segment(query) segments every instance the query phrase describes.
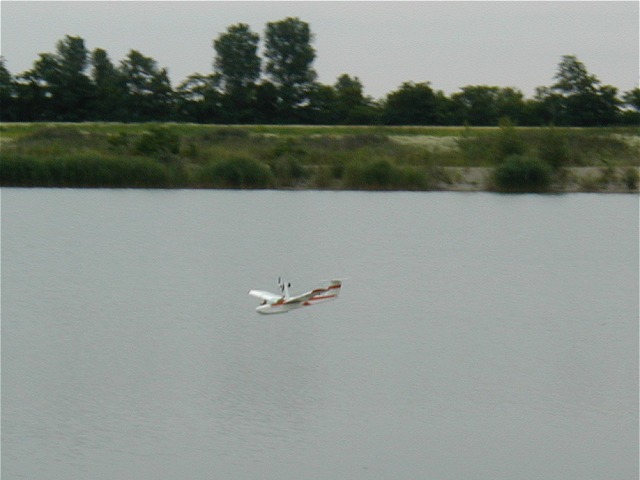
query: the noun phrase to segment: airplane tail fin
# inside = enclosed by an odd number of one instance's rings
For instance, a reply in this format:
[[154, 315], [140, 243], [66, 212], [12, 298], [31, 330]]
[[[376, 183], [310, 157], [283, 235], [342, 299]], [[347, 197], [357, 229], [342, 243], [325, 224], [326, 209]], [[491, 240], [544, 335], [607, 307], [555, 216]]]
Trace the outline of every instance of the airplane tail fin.
[[341, 290], [342, 281], [338, 279], [335, 279], [330, 281], [329, 289], [335, 297], [339, 297], [338, 296]]

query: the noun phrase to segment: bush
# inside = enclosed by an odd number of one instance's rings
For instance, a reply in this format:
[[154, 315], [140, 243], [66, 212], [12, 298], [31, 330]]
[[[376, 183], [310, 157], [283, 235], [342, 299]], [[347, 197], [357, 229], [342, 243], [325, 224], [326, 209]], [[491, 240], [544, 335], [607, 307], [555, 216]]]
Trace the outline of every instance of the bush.
[[491, 135], [473, 135], [467, 133], [457, 141], [464, 166], [486, 166], [495, 165], [496, 148], [495, 145], [495, 136]]
[[638, 184], [640, 180], [640, 176], [638, 172], [637, 168], [632, 167], [628, 167], [623, 174], [623, 180], [626, 186], [630, 190], [638, 190]]
[[313, 176], [312, 181], [312, 185], [317, 188], [322, 189], [330, 188], [334, 182], [334, 178], [331, 167], [326, 165], [320, 165], [316, 170]]
[[349, 188], [364, 189], [382, 189], [391, 187], [393, 167], [389, 161], [385, 160], [377, 160], [375, 161], [355, 161], [350, 163], [346, 168], [344, 174], [344, 179], [345, 183]]
[[554, 128], [548, 128], [544, 133], [540, 141], [538, 148], [538, 156], [547, 163], [555, 170], [565, 167], [569, 163], [570, 155], [569, 146], [565, 135], [556, 129]]
[[499, 191], [508, 192], [543, 192], [548, 190], [551, 184], [552, 172], [548, 164], [536, 158], [518, 155], [514, 155], [506, 159], [500, 166], [495, 169], [494, 176], [496, 187]]
[[117, 149], [125, 148], [129, 146], [130, 140], [130, 136], [125, 132], [120, 132], [117, 134], [107, 134], [107, 141], [110, 147]]
[[307, 169], [296, 158], [286, 155], [288, 156], [278, 157], [273, 159], [268, 162], [276, 180], [280, 186], [292, 186], [297, 181], [307, 176]]
[[499, 162], [513, 155], [521, 155], [525, 153], [526, 149], [526, 144], [516, 129], [514, 125], [507, 117], [501, 119], [499, 124], [500, 130], [496, 140], [496, 157]]
[[250, 134], [247, 130], [239, 127], [221, 127], [209, 130], [202, 133], [200, 137], [203, 141], [216, 143], [231, 140], [243, 140], [249, 138]]
[[239, 157], [210, 163], [201, 170], [199, 177], [200, 182], [202, 186], [216, 188], [244, 188], [257, 189], [268, 188], [272, 183], [273, 177], [270, 168], [256, 160], [243, 157]]
[[142, 135], [135, 146], [136, 153], [143, 155], [154, 156], [162, 160], [167, 160], [172, 155], [177, 155], [180, 149], [180, 137], [166, 128], [153, 127]]
[[53, 142], [61, 142], [75, 144], [82, 142], [84, 136], [77, 128], [68, 126], [45, 126], [45, 127], [34, 130], [20, 139], [21, 143], [40, 142], [50, 143]]
[[400, 189], [405, 190], [419, 191], [428, 189], [431, 185], [428, 177], [424, 170], [418, 167], [407, 166], [407, 167], [398, 167], [398, 179], [395, 186]]
[[344, 183], [349, 188], [369, 190], [423, 190], [429, 188], [429, 183], [426, 173], [418, 167], [399, 167], [384, 159], [369, 161], [356, 161], [352, 162], [346, 167], [344, 175]]
[[376, 147], [382, 145], [388, 145], [390, 141], [388, 136], [380, 134], [363, 133], [359, 134], [344, 135], [341, 140], [342, 147], [346, 149], [351, 150], [367, 147]]

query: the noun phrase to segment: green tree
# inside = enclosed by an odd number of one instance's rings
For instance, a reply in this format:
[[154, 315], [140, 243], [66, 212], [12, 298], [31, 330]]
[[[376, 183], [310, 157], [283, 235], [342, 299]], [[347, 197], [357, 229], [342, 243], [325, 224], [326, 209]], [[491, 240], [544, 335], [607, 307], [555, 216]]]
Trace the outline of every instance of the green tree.
[[279, 112], [279, 100], [277, 87], [272, 83], [268, 81], [264, 81], [256, 86], [256, 102], [255, 106], [256, 116], [256, 121], [259, 123], [277, 123]]
[[624, 103], [628, 108], [623, 113], [624, 124], [636, 125], [640, 124], [640, 88], [637, 87], [633, 89], [624, 93], [623, 98]]
[[111, 62], [106, 51], [102, 49], [96, 49], [92, 52], [91, 59], [92, 71], [91, 78], [95, 87], [95, 96], [93, 118], [97, 120], [110, 121], [126, 120], [125, 103], [126, 88], [124, 78]]
[[248, 25], [240, 23], [229, 27], [226, 33], [220, 35], [214, 42], [214, 48], [216, 52], [214, 68], [219, 77], [225, 95], [223, 99], [224, 108], [228, 122], [236, 123], [249, 121], [255, 117], [254, 105], [256, 92], [255, 83], [260, 75], [261, 61], [257, 54], [259, 36], [251, 31]]
[[412, 82], [404, 82], [398, 90], [391, 92], [387, 97], [383, 109], [383, 119], [384, 123], [392, 125], [433, 125], [438, 123], [437, 99], [435, 94], [428, 82], [416, 84]]
[[573, 55], [564, 55], [559, 63], [557, 72], [555, 76], [556, 82], [550, 90], [561, 98], [561, 109], [563, 123], [579, 126], [585, 126], [606, 125], [615, 122], [618, 115], [619, 100], [617, 98], [617, 88], [610, 86], [602, 86], [596, 76], [589, 73], [584, 64]]
[[520, 90], [510, 87], [499, 88], [496, 95], [496, 113], [499, 119], [503, 118], [507, 118], [519, 125], [525, 123], [526, 117], [524, 94]]
[[50, 108], [50, 100], [42, 81], [38, 77], [33, 70], [29, 70], [16, 77], [15, 88], [16, 88], [17, 120], [22, 121], [42, 121], [51, 119]]
[[336, 105], [337, 122], [345, 124], [369, 124], [374, 123], [377, 116], [377, 111], [372, 99], [365, 96], [362, 83], [358, 77], [352, 77], [346, 74], [343, 74], [339, 76], [334, 85]]
[[496, 125], [499, 119], [498, 106], [498, 99], [500, 92], [499, 87], [482, 85], [477, 86], [466, 86], [461, 88], [461, 92], [456, 93], [451, 96], [458, 123], [465, 123], [476, 126], [485, 126]]
[[290, 17], [281, 21], [268, 23], [266, 28], [265, 41], [266, 72], [278, 90], [283, 109], [287, 113], [291, 112], [305, 101], [317, 75], [311, 66], [316, 55], [311, 43], [313, 37], [308, 24], [297, 18]]
[[88, 66], [88, 52], [81, 37], [67, 36], [56, 44], [56, 54], [48, 53], [40, 54], [39, 58], [34, 64], [33, 69], [23, 74], [22, 79], [28, 83], [27, 88], [23, 90], [31, 100], [35, 100], [38, 108], [43, 108], [36, 116], [45, 119], [64, 121], [78, 121], [87, 118], [95, 92], [92, 84], [85, 72]]
[[640, 112], [640, 88], [638, 87], [624, 93], [623, 98], [625, 105], [633, 109], [638, 112]]
[[181, 120], [188, 121], [194, 121], [200, 123], [215, 123], [222, 119], [221, 114], [222, 110], [221, 103], [222, 96], [217, 87], [219, 83], [217, 75], [209, 75], [193, 74], [180, 84], [177, 88], [176, 94], [178, 115]]
[[334, 124], [341, 123], [340, 111], [337, 95], [335, 90], [332, 86], [315, 83], [309, 92], [308, 97], [308, 103], [305, 108], [305, 123], [330, 125]]
[[120, 71], [124, 78], [127, 92], [127, 109], [131, 120], [143, 121], [154, 120], [168, 120], [173, 112], [174, 96], [167, 70], [159, 68], [156, 61], [152, 57], [147, 57], [135, 50], [131, 50], [125, 60], [121, 61]]
[[539, 124], [548, 125], [562, 125], [567, 123], [565, 112], [563, 96], [548, 87], [537, 87], [534, 99], [534, 108], [535, 116]]
[[229, 27], [226, 33], [220, 35], [214, 42], [214, 47], [216, 54], [214, 65], [214, 70], [219, 74], [225, 93], [232, 95], [253, 86], [260, 76], [261, 61], [257, 54], [259, 36], [251, 31], [248, 25], [240, 23]]
[[17, 92], [16, 83], [11, 74], [5, 65], [5, 61], [4, 57], [0, 56], [0, 121], [13, 121], [17, 120], [16, 102]]

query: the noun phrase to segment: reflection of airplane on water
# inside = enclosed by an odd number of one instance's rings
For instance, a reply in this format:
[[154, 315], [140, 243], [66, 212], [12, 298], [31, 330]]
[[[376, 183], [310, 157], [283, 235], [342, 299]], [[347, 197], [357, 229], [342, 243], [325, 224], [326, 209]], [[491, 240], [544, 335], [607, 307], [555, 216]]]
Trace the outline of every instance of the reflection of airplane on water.
[[278, 279], [280, 294], [276, 294], [258, 290], [251, 290], [247, 293], [262, 300], [262, 304], [255, 309], [259, 314], [272, 314], [285, 313], [291, 310], [315, 304], [334, 299], [339, 295], [341, 287], [341, 280], [331, 280], [328, 286], [315, 289], [300, 295], [292, 297], [289, 292], [290, 284]]

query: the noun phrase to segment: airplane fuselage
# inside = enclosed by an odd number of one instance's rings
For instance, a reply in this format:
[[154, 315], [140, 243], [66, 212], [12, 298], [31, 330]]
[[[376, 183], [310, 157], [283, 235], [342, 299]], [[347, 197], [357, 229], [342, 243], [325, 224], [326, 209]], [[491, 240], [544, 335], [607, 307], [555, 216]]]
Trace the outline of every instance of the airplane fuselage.
[[263, 303], [256, 308], [257, 312], [264, 315], [286, 313], [292, 310], [322, 302], [335, 299], [339, 295], [341, 284], [341, 280], [332, 280], [328, 286], [316, 289], [301, 295], [292, 297], [289, 295], [288, 284], [280, 283], [281, 291], [284, 295], [278, 295], [262, 291], [250, 290], [249, 294], [263, 299]]

